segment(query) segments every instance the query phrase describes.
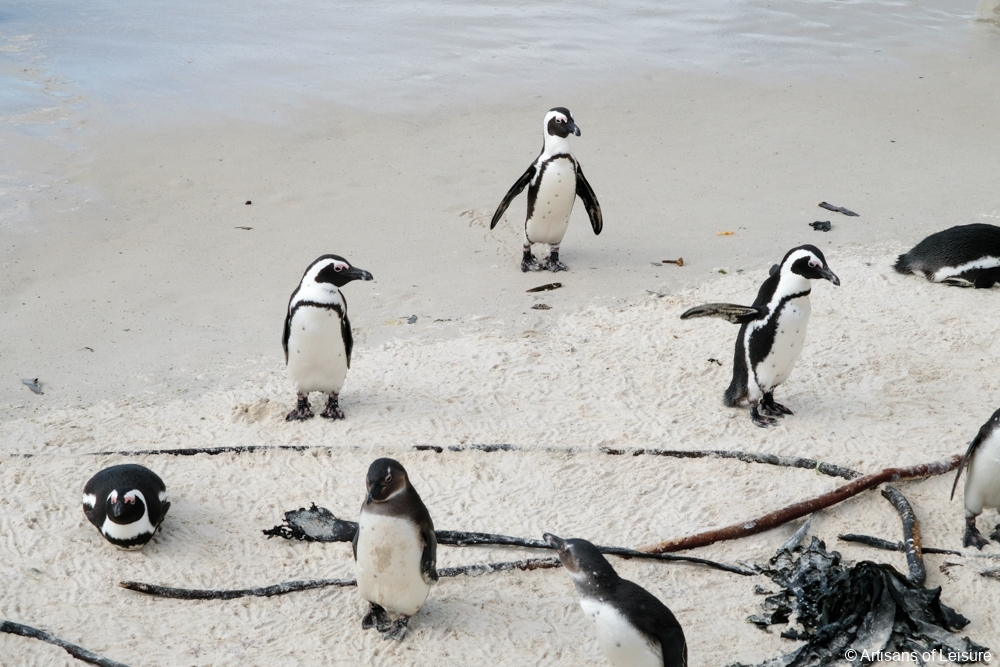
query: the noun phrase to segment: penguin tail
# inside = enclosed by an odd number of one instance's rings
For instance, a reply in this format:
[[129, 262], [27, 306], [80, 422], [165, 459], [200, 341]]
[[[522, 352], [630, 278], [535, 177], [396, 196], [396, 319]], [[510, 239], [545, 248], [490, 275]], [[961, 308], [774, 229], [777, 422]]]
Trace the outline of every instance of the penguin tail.
[[727, 389], [723, 397], [723, 404], [727, 407], [737, 407], [741, 401], [747, 396], [746, 387], [742, 385], [738, 378], [734, 377], [730, 385]]
[[895, 271], [901, 274], [910, 274], [912, 271], [912, 267], [909, 260], [908, 254], [900, 254], [894, 266]]
[[750, 307], [733, 304], [721, 303], [710, 303], [694, 307], [684, 312], [680, 317], [683, 320], [700, 317], [717, 317], [736, 324], [744, 324], [760, 318], [764, 313], [756, 307]]

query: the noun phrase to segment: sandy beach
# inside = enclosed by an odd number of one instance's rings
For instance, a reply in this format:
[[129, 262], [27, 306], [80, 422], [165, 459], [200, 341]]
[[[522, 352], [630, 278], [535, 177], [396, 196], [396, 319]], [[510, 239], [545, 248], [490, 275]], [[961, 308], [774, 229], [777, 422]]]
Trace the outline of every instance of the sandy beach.
[[[719, 460], [606, 455], [601, 448], [727, 449], [805, 457], [869, 472], [961, 454], [1000, 400], [1000, 348], [995, 325], [1000, 289], [961, 291], [892, 272], [894, 258], [930, 233], [955, 225], [998, 221], [1000, 33], [984, 12], [960, 47], [944, 52], [911, 45], [846, 72], [776, 73], [663, 68], [613, 80], [525, 86], [503, 99], [462, 99], [424, 108], [361, 108], [303, 92], [252, 118], [216, 111], [165, 118], [141, 107], [131, 118], [94, 100], [72, 100], [1, 119], [0, 242], [0, 618], [30, 625], [127, 665], [607, 665], [566, 573], [560, 569], [441, 579], [399, 645], [359, 629], [364, 607], [355, 589], [322, 589], [277, 597], [195, 602], [151, 598], [117, 587], [122, 580], [221, 590], [354, 574], [349, 545], [269, 540], [260, 532], [281, 522], [284, 512], [314, 503], [353, 521], [364, 494], [364, 474], [372, 459], [388, 455], [404, 463], [439, 529], [485, 531], [538, 539], [544, 531], [636, 548], [745, 520], [837, 487], [842, 481], [805, 471]], [[808, 339], [794, 372], [775, 397], [796, 412], [771, 430], [756, 428], [745, 410], [722, 407], [737, 327], [719, 320], [679, 320], [686, 308], [711, 301], [751, 303], [771, 264], [804, 242], [818, 245], [843, 284], [814, 284]], [[332, 251], [371, 272], [376, 280], [344, 287], [355, 337], [354, 358], [341, 399], [346, 421], [284, 422], [296, 398], [284, 368], [280, 333], [289, 295], [312, 259]], [[770, 582], [690, 565], [611, 560], [620, 573], [649, 589], [671, 608], [685, 628], [692, 667], [761, 662], [799, 645], [746, 623], [762, 602], [753, 587]], [[542, 115], [553, 105], [570, 107], [582, 132], [573, 147], [603, 207], [605, 230], [595, 238], [578, 203], [562, 251], [567, 274], [522, 274], [518, 269], [525, 199], [518, 199], [492, 233], [488, 221], [503, 194], [538, 153]], [[964, 550], [962, 499], [949, 500], [951, 474], [898, 485], [916, 509], [925, 545], [962, 551], [962, 556], [927, 555], [928, 587], [943, 586], [942, 599], [971, 620], [961, 635], [1000, 651], [1000, 583], [979, 573], [999, 566], [1000, 545]], [[163, 477], [172, 506], [160, 533], [140, 552], [119, 552], [100, 537], [79, 508], [83, 484], [102, 467], [139, 462]], [[814, 514], [811, 532], [852, 561], [877, 560], [906, 571], [905, 557], [837, 540], [844, 531], [902, 540], [899, 516], [875, 491]], [[764, 563], [801, 523], [689, 553], [725, 562]], [[0, 665], [81, 665], [55, 646], [0, 633]], [[544, 551], [441, 547], [439, 567], [542, 556]], [[212, 455], [99, 454], [252, 445], [273, 449]], [[503, 443], [517, 451], [448, 450], [452, 446]], [[853, 219], [816, 207], [823, 200], [860, 213]], [[34, 395], [19, 380], [36, 376], [45, 394]], [[988, 534], [998, 515], [987, 509], [978, 525]], [[563, 287], [539, 294], [525, 291], [555, 280]], [[814, 220], [831, 220], [828, 234], [812, 230]], [[684, 267], [657, 263], [682, 256]]]

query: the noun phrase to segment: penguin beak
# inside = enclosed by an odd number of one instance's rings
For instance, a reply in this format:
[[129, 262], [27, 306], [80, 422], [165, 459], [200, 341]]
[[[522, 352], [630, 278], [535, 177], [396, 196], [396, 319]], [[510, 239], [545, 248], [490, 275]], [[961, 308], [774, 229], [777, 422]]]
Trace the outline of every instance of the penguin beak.
[[573, 121], [569, 121], [568, 126], [567, 124], [567, 129], [571, 132], [576, 136], [580, 136], [581, 132], [579, 128]]
[[374, 279], [371, 273], [362, 269], [355, 267], [351, 267], [350, 271], [346, 274], [349, 280], [357, 280], [370, 281]]
[[113, 517], [118, 518], [120, 517], [123, 509], [123, 504], [119, 502], [120, 503], [115, 503], [112, 507], [112, 513]]
[[366, 504], [370, 505], [373, 501], [375, 496], [380, 492], [383, 487], [379, 483], [374, 483], [370, 488], [366, 500]]
[[819, 270], [821, 277], [833, 283], [836, 287], [840, 285], [840, 280], [829, 268], [825, 267]]
[[564, 549], [566, 543], [564, 539], [549, 533], [545, 533], [543, 536], [544, 541], [551, 547], [561, 553]]

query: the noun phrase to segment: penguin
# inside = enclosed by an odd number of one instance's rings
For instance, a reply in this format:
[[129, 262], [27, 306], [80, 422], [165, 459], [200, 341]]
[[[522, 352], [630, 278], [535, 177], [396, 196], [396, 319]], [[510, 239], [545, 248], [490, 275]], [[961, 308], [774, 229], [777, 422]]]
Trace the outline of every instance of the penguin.
[[328, 394], [328, 402], [321, 416], [330, 419], [344, 419], [345, 415], [339, 406], [339, 395], [350, 365], [353, 341], [346, 300], [339, 288], [354, 280], [373, 281], [372, 273], [355, 267], [338, 255], [327, 254], [320, 257], [309, 265], [296, 289], [292, 292], [287, 309], [282, 340], [288, 372], [297, 392], [297, 407], [286, 415], [286, 421], [311, 419], [314, 415], [307, 398], [310, 392], [316, 391]]
[[120, 548], [130, 550], [139, 549], [147, 543], [161, 524], [170, 506], [166, 499], [165, 485], [161, 478], [145, 467], [135, 464], [123, 464], [109, 467], [95, 474], [85, 485], [82, 498], [83, 510], [87, 518], [109, 542]]
[[[494, 229], [513, 199], [528, 187], [527, 211], [521, 268], [523, 272], [545, 270], [556, 272], [569, 268], [559, 260], [560, 245], [568, 227], [571, 213], [577, 196], [583, 201], [595, 235], [599, 235], [603, 227], [602, 212], [594, 191], [584, 176], [579, 163], [572, 155], [568, 138], [570, 134], [581, 136], [569, 110], [563, 107], [556, 107], [547, 112], [543, 124], [543, 147], [541, 153], [504, 196], [491, 220], [490, 229]], [[550, 244], [550, 253], [547, 260], [540, 264], [532, 253], [532, 244]]]
[[570, 576], [578, 594], [583, 612], [595, 621], [598, 643], [612, 667], [687, 667], [687, 649], [683, 630], [672, 612], [657, 598], [637, 584], [621, 578], [607, 560], [593, 544], [583, 539], [563, 539], [546, 532], [542, 537], [558, 553], [560, 560]]
[[[963, 470], [968, 467], [964, 491], [964, 499], [966, 522], [966, 530], [963, 540], [963, 547], [974, 546], [981, 550], [988, 542], [976, 528], [976, 519], [985, 507], [1000, 509], [1000, 410], [998, 409], [980, 429], [976, 437], [970, 444], [959, 465], [951, 494], [952, 500]], [[1000, 523], [989, 538], [1000, 542]]]
[[893, 268], [902, 274], [922, 274], [928, 281], [963, 287], [989, 288], [1000, 281], [1000, 227], [988, 224], [977, 223], [957, 226], [928, 236], [907, 253], [900, 255]]
[[[732, 382], [724, 395], [723, 404], [734, 408], [743, 398], [749, 402], [752, 421], [758, 426], [767, 427], [778, 423], [773, 417], [793, 414], [791, 410], [773, 400], [773, 390], [789, 377], [804, 343], [810, 310], [811, 280], [824, 279], [839, 287], [841, 281], [829, 268], [822, 252], [813, 245], [803, 245], [788, 251], [781, 263], [772, 267], [768, 278], [764, 281], [752, 306], [718, 303], [711, 303], [691, 308], [681, 315], [681, 319], [710, 316], [717, 317], [742, 325], [736, 340]], [[761, 403], [767, 416], [762, 416], [757, 409]]]
[[362, 629], [376, 628], [384, 638], [402, 641], [406, 634], [408, 621], [421, 608], [438, 576], [436, 565], [436, 536], [430, 515], [402, 465], [393, 459], [379, 458], [370, 465], [366, 478], [367, 495], [362, 505], [353, 544], [358, 592], [371, 606], [362, 621]]

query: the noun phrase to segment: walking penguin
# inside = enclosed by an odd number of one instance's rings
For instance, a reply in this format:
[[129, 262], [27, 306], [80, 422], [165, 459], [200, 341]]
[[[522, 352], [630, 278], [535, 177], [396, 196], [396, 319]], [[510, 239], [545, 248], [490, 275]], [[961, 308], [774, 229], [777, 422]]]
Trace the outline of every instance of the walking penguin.
[[[976, 526], [976, 519], [985, 507], [1000, 508], [1000, 410], [997, 410], [980, 429], [976, 437], [970, 444], [959, 465], [951, 494], [953, 498], [963, 470], [967, 467], [966, 480], [964, 490], [964, 501], [966, 521], [966, 530], [962, 544], [967, 547], [972, 546], [981, 549], [988, 543]], [[1000, 542], [1000, 523], [989, 538]]]
[[290, 297], [285, 320], [282, 340], [288, 371], [297, 392], [297, 406], [286, 417], [286, 421], [311, 419], [313, 415], [308, 398], [310, 392], [322, 392], [328, 395], [328, 402], [321, 416], [330, 419], [344, 419], [344, 414], [339, 405], [339, 397], [351, 360], [353, 338], [347, 312], [347, 302], [339, 288], [354, 280], [370, 281], [374, 278], [369, 272], [352, 266], [345, 258], [328, 253], [316, 259], [305, 271], [299, 284]]
[[145, 467], [135, 464], [122, 464], [109, 467], [95, 474], [85, 485], [82, 498], [83, 510], [88, 519], [110, 543], [123, 549], [139, 549], [147, 543], [160, 525], [170, 506], [166, 501], [165, 486], [160, 477]]
[[637, 584], [621, 578], [607, 560], [593, 544], [583, 539], [565, 539], [546, 533], [542, 537], [552, 548], [557, 550], [560, 560], [574, 583], [583, 612], [595, 621], [598, 643], [612, 667], [687, 667], [687, 649], [683, 630], [672, 612], [657, 598]]
[[[767, 427], [777, 423], [773, 417], [793, 414], [791, 410], [773, 400], [773, 390], [788, 378], [803, 347], [810, 311], [811, 280], [825, 279], [839, 286], [841, 281], [829, 268], [822, 252], [813, 245], [803, 245], [789, 251], [780, 264], [772, 267], [769, 277], [764, 281], [752, 306], [745, 306], [723, 303], [711, 303], [691, 308], [681, 315], [681, 319], [711, 316], [741, 325], [736, 341], [732, 381], [724, 395], [723, 404], [733, 408], [745, 399], [749, 402], [752, 421], [758, 426]], [[764, 416], [757, 410], [763, 404]]]
[[[543, 125], [543, 147], [541, 153], [509, 190], [494, 213], [490, 226], [491, 231], [496, 226], [513, 199], [528, 187], [527, 210], [521, 268], [522, 272], [543, 270], [563, 271], [569, 268], [559, 260], [560, 245], [566, 232], [576, 197], [581, 197], [596, 235], [601, 234], [603, 223], [601, 209], [593, 190], [584, 176], [580, 165], [571, 152], [568, 138], [570, 134], [581, 136], [569, 110], [563, 107], [556, 107], [547, 112]], [[544, 263], [539, 263], [532, 253], [532, 244], [549, 244], [550, 252]]]
[[431, 587], [438, 579], [436, 567], [436, 536], [429, 512], [411, 483], [403, 466], [393, 459], [379, 458], [370, 465], [366, 478], [367, 495], [362, 505], [353, 544], [358, 590], [362, 598], [370, 603], [369, 609], [362, 622], [362, 629], [376, 628], [384, 638], [400, 641], [405, 637], [409, 618], [418, 612], [427, 598]]

